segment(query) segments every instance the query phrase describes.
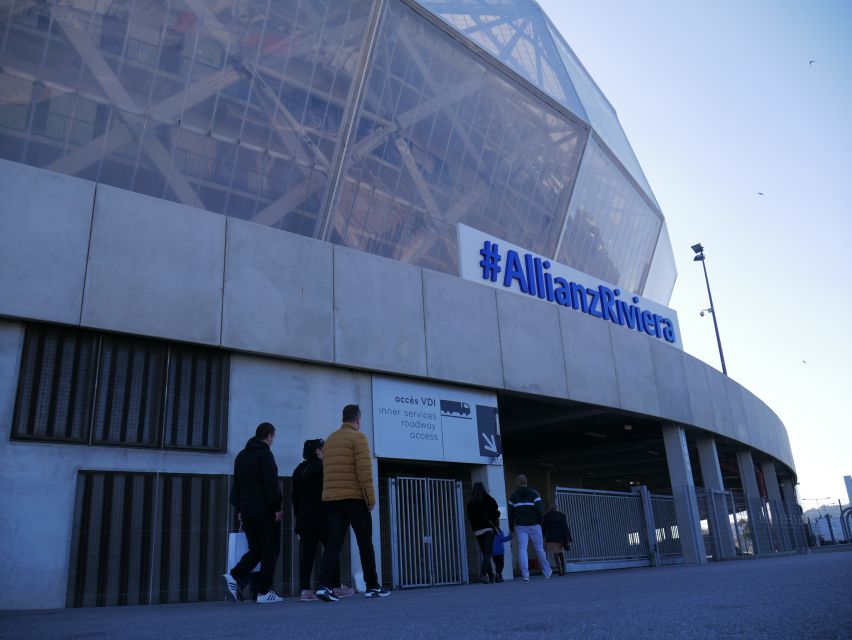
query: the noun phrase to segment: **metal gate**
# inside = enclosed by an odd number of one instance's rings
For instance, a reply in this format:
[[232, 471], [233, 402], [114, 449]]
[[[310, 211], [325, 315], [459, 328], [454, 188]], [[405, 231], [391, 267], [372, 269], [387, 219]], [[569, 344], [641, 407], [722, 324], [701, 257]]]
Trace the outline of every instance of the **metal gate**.
[[589, 569], [594, 565], [603, 565], [615, 567], [646, 566], [651, 564], [651, 552], [649, 548], [642, 495], [637, 493], [573, 489], [556, 487], [556, 501], [558, 509], [566, 514], [573, 538], [573, 542], [567, 556], [568, 562], [584, 562]]
[[461, 481], [408, 477], [388, 478], [390, 517], [390, 534], [392, 550], [392, 579], [394, 588], [408, 588], [460, 584], [468, 581], [462, 489]]

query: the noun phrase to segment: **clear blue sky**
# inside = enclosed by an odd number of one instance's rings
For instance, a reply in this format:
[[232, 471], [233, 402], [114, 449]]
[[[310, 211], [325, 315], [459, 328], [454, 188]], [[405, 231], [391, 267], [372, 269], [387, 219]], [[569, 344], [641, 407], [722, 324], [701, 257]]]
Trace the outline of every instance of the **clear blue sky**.
[[539, 0], [541, 5], [612, 103], [668, 221], [679, 275], [671, 304], [678, 312], [686, 351], [721, 370], [711, 318], [698, 312], [709, 305], [700, 265], [692, 261], [691, 245], [700, 241], [704, 246], [728, 373], [767, 403], [787, 426], [799, 479], [799, 498], [804, 509], [817, 505], [815, 498], [847, 499], [842, 476], [852, 474], [852, 183], [852, 1], [838, 0], [813, 2], [763, 1], [701, 3], [681, 0], [575, 2], [564, 0]]

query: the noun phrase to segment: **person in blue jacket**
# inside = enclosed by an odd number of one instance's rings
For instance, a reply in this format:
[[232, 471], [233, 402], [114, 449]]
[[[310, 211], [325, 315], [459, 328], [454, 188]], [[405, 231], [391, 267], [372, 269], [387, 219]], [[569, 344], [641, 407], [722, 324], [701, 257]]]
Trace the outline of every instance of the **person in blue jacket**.
[[503, 582], [503, 575], [505, 548], [503, 543], [510, 541], [513, 537], [511, 533], [505, 535], [499, 527], [495, 533], [492, 551], [492, 558], [495, 569], [494, 583], [499, 583]]

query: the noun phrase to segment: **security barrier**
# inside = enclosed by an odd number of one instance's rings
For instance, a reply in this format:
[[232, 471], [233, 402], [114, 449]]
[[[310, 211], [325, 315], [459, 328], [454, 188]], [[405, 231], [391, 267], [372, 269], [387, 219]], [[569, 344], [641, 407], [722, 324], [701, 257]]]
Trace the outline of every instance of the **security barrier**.
[[411, 588], [468, 583], [467, 556], [465, 536], [462, 485], [460, 481], [428, 478], [396, 477], [387, 479], [389, 496], [392, 578], [394, 588]]
[[643, 505], [643, 497], [640, 491], [630, 493], [577, 489], [558, 487], [556, 491], [556, 505], [565, 514], [574, 539], [567, 556], [568, 562], [602, 564], [609, 567], [626, 566], [648, 566], [654, 563], [655, 543], [652, 548], [648, 543], [649, 531], [653, 529], [653, 524], [649, 527], [645, 520], [654, 518]]
[[739, 557], [753, 557], [796, 552], [805, 548], [807, 544], [798, 514], [791, 513], [784, 502], [771, 501], [756, 497], [751, 497], [739, 492], [696, 489], [696, 494], [707, 555], [715, 560], [724, 560]]

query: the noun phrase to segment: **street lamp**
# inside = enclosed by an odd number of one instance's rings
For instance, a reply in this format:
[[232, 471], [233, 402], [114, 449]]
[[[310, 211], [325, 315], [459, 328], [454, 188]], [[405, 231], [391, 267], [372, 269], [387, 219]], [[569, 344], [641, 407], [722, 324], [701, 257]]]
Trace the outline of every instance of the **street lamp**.
[[[695, 254], [694, 261], [700, 261], [703, 267], [710, 305], [708, 310], [713, 319], [714, 326], [720, 357], [723, 375], [727, 375], [727, 372], [720, 337], [717, 320], [717, 315], [714, 306], [708, 278], [705, 260], [704, 247], [699, 243], [691, 246]], [[700, 314], [703, 316], [703, 312]]]

